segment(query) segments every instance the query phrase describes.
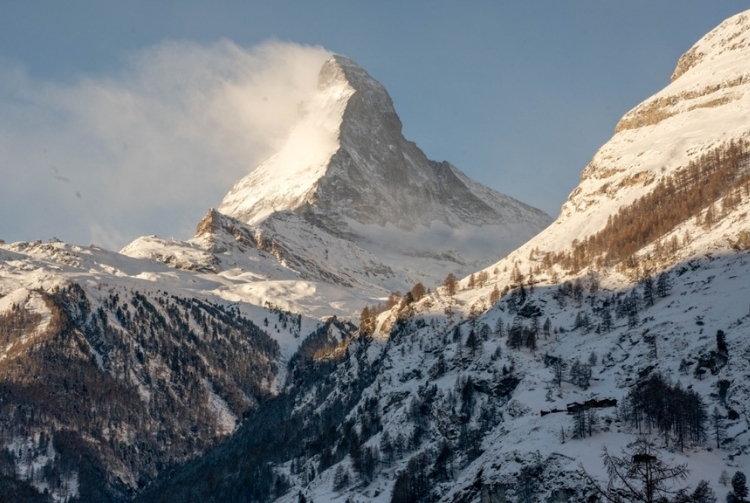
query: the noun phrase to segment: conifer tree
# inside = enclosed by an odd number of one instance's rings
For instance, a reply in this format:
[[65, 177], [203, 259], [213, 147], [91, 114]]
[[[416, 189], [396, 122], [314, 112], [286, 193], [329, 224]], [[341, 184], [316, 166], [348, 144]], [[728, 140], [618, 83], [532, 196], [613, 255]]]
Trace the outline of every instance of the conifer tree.
[[631, 503], [635, 502], [652, 503], [715, 503], [717, 498], [706, 482], [702, 480], [691, 494], [687, 488], [677, 489], [676, 484], [685, 479], [689, 473], [686, 465], [671, 466], [662, 460], [660, 453], [653, 442], [645, 438], [640, 438], [628, 446], [628, 451], [623, 450], [621, 458], [610, 454], [605, 447], [602, 458], [609, 477], [608, 482], [604, 487], [596, 480], [580, 465], [579, 472], [602, 499], [610, 503]]
[[542, 332], [544, 335], [545, 341], [549, 336], [551, 332], [551, 322], [549, 317], [547, 317], [542, 327]]
[[721, 441], [724, 435], [724, 425], [723, 418], [720, 413], [717, 407], [714, 407], [711, 415], [712, 425], [716, 442], [716, 447], [719, 448], [721, 447]]
[[609, 308], [605, 307], [601, 313], [601, 318], [602, 320], [601, 327], [604, 332], [610, 332], [613, 327], [613, 322], [611, 313]]
[[477, 335], [474, 329], [472, 327], [467, 338], [466, 345], [470, 353], [471, 357], [475, 357], [477, 354], [481, 353], [482, 345], [482, 341]]
[[494, 335], [497, 337], [502, 337], [503, 335], [503, 322], [502, 317], [498, 317], [495, 324], [495, 331]]
[[722, 353], [728, 354], [728, 348], [726, 342], [726, 336], [723, 330], [718, 330], [716, 334], [716, 338], [717, 350]]
[[663, 298], [669, 295], [670, 287], [669, 276], [666, 271], [661, 273], [658, 277], [656, 287], [657, 295], [662, 298]]
[[453, 273], [449, 273], [445, 279], [443, 285], [445, 287], [447, 295], [451, 296], [455, 295], [456, 291], [457, 279]]
[[654, 305], [654, 282], [650, 275], [648, 275], [642, 280], [643, 288], [643, 300], [645, 307], [650, 307]]
[[588, 362], [590, 367], [594, 367], [597, 365], [598, 359], [596, 352], [592, 351], [589, 356]]
[[487, 341], [489, 340], [490, 332], [490, 327], [486, 323], [482, 323], [479, 330], [479, 334], [482, 340], [483, 341]]
[[496, 283], [490, 295], [490, 304], [493, 305], [500, 299], [500, 292], [497, 285]]
[[732, 491], [727, 496], [727, 503], [748, 503], [748, 490], [745, 473], [737, 471], [731, 479]]

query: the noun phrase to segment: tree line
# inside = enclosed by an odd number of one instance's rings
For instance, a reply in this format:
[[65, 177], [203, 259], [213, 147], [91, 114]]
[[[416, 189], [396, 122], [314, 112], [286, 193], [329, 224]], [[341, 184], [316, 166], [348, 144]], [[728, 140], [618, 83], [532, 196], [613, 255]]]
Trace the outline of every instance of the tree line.
[[[741, 139], [723, 144], [659, 181], [652, 191], [610, 216], [606, 225], [602, 230], [582, 240], [574, 240], [570, 250], [546, 254], [542, 264], [548, 269], [557, 264], [574, 273], [590, 264], [600, 268], [620, 264], [630, 269], [637, 265], [635, 254], [644, 247], [658, 240], [689, 219], [694, 218], [708, 230], [741, 203], [743, 197], [747, 198], [750, 193], [750, 174], [748, 167], [750, 160], [749, 142]], [[680, 246], [675, 235], [666, 245], [659, 243], [659, 251], [674, 252]], [[721, 199], [721, 206], [715, 205]]]
[[705, 424], [708, 418], [707, 408], [699, 394], [691, 389], [684, 389], [678, 384], [673, 386], [660, 374], [656, 373], [641, 382], [630, 391], [623, 402], [622, 414], [625, 420], [640, 432], [652, 433], [655, 429], [663, 437], [667, 445], [671, 441], [682, 449], [687, 442], [703, 442], [706, 438]]

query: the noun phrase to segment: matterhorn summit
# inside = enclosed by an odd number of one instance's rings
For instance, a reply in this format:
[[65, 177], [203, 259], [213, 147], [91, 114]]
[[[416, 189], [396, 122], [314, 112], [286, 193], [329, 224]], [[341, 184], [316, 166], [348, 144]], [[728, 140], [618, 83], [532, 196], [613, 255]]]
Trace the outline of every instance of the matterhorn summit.
[[401, 122], [385, 89], [352, 60], [334, 55], [324, 65], [320, 73], [318, 91], [309, 104], [304, 117], [294, 129], [283, 149], [236, 184], [219, 207], [219, 211], [250, 224], [260, 221], [274, 211], [291, 210], [303, 216], [309, 213], [327, 216], [345, 231], [347, 217], [362, 224], [389, 225], [408, 231], [437, 222], [456, 227], [466, 224], [526, 224], [538, 230], [548, 222], [548, 215], [500, 194], [487, 190], [469, 180], [454, 165], [430, 161], [416, 145], [403, 138]]
[[333, 55], [320, 70], [317, 90], [302, 107], [300, 118], [280, 150], [234, 185], [216, 210], [210, 210], [194, 239], [187, 242], [164, 241], [157, 238], [141, 238], [124, 249], [125, 254], [161, 260], [179, 268], [209, 270], [233, 278], [225, 293], [231, 298], [263, 303], [271, 290], [289, 309], [317, 315], [350, 314], [395, 290], [408, 291], [416, 282], [435, 287], [449, 272], [461, 275], [494, 262], [535, 235], [552, 220], [543, 212], [473, 181], [451, 163], [430, 161], [414, 143], [403, 138], [401, 122], [386, 89], [351, 59]]

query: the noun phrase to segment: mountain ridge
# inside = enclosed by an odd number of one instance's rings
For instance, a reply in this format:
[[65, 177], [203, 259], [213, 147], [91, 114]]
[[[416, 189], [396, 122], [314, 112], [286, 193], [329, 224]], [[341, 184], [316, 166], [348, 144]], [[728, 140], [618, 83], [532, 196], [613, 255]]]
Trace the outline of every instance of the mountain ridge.
[[[235, 287], [225, 294], [235, 300], [245, 293], [261, 303], [269, 282], [275, 282], [275, 292], [284, 291], [285, 309], [321, 317], [332, 315], [356, 316], [365, 304], [377, 302], [394, 291], [407, 291], [416, 283], [438, 285], [449, 271], [460, 274], [497, 259], [540, 231], [552, 219], [543, 212], [473, 181], [451, 163], [430, 161], [416, 145], [402, 137], [401, 124], [386, 89], [351, 59], [335, 55], [321, 67], [318, 89], [304, 105], [301, 118], [280, 150], [233, 186], [216, 210], [209, 211], [206, 217], [217, 225], [198, 225], [199, 231], [193, 239], [181, 242], [142, 237], [121, 250], [128, 255], [162, 261], [173, 266], [228, 274], [231, 269], [253, 282]], [[338, 290], [333, 302], [303, 293], [312, 289]], [[219, 233], [212, 237], [206, 229], [215, 229]], [[288, 282], [297, 279], [297, 286]]]
[[[0, 386], [1, 478], [52, 492], [59, 501], [80, 496], [91, 501], [304, 501], [485, 503], [499, 501], [588, 503], [598, 497], [592, 479], [606, 487], [607, 473], [596, 454], [605, 444], [612, 453], [632, 449], [634, 438], [644, 434], [656, 444], [652, 454], [671, 465], [687, 464], [692, 471], [684, 485], [708, 488], [708, 497], [686, 501], [710, 503], [730, 491], [721, 480], [750, 466], [750, 344], [747, 336], [750, 263], [750, 154], [746, 116], [750, 92], [743, 76], [750, 68], [747, 13], [741, 13], [704, 36], [719, 53], [698, 47], [671, 84], [624, 116], [629, 121], [595, 155], [556, 222], [503, 259], [477, 267], [466, 251], [437, 247], [443, 237], [468, 230], [444, 223], [405, 231], [396, 225], [361, 222], [343, 212], [315, 211], [309, 185], [299, 184], [298, 211], [275, 208], [252, 224], [211, 209], [189, 242], [143, 237], [124, 251], [133, 257], [58, 243], [0, 244], [1, 338], [0, 368], [21, 376]], [[411, 271], [409, 259], [431, 251], [438, 256], [426, 259], [434, 279], [457, 269], [472, 273], [428, 292], [413, 289], [364, 314], [360, 329], [335, 317], [319, 318], [415, 281], [427, 270]], [[124, 389], [132, 415], [140, 413], [148, 391], [168, 406], [150, 408], [168, 416], [140, 418], [149, 428], [128, 429], [122, 415], [94, 413], [111, 403], [81, 400], [100, 388], [94, 381]], [[60, 381], [76, 392], [68, 405], [81, 407], [84, 427], [74, 432], [47, 422], [44, 397], [61, 398]], [[689, 209], [668, 225], [636, 235], [611, 233], [604, 248], [592, 238], [615, 224], [631, 227], [622, 214], [644, 224], [682, 205]], [[477, 255], [496, 245], [489, 226], [477, 226], [471, 247]], [[40, 369], [47, 360], [61, 373], [23, 375], [23, 357]], [[467, 184], [448, 162], [425, 167]], [[61, 304], [71, 324], [48, 337]], [[285, 312], [275, 301], [308, 310], [313, 318]], [[336, 92], [320, 97], [336, 101], [348, 92], [339, 80]], [[193, 411], [186, 397], [196, 400], [194, 423], [176, 420]], [[262, 379], [242, 384], [243, 372], [257, 372]], [[336, 146], [328, 144], [310, 158], [325, 158]], [[236, 426], [233, 437], [219, 445], [215, 440]], [[650, 393], [660, 399], [645, 408], [642, 398]], [[50, 386], [24, 387], [39, 379], [50, 379]], [[344, 105], [323, 116], [338, 120]], [[47, 310], [45, 296], [63, 300]], [[257, 347], [241, 336], [252, 331]], [[623, 254], [606, 257], [615, 245]], [[652, 197], [665, 191], [680, 197]]]
[[[499, 501], [595, 501], [594, 479], [606, 490], [607, 473], [597, 455], [605, 445], [611, 454], [627, 457], [639, 434], [656, 442], [652, 454], [673, 467], [684, 463], [692, 470], [685, 481], [675, 481], [675, 488], [688, 486], [685, 501], [722, 501], [730, 490], [723, 481], [750, 466], [750, 388], [745, 384], [748, 367], [747, 308], [750, 195], [745, 182], [750, 167], [747, 137], [748, 80], [735, 81], [750, 68], [744, 41], [748, 12], [725, 21], [703, 39], [735, 49], [712, 56], [699, 41], [695, 54], [706, 54], [700, 62], [677, 64], [682, 73], [667, 87], [625, 115], [613, 137], [595, 155], [556, 221], [507, 257], [420, 298], [408, 294], [375, 311], [349, 342], [345, 355], [310, 363], [311, 372], [320, 371], [309, 386], [287, 387], [286, 398], [295, 405], [285, 412], [299, 426], [291, 443], [282, 434], [265, 437], [275, 448], [266, 483], [266, 499], [287, 503], [304, 500], [376, 502], [429, 501], [472, 503]], [[180, 471], [175, 482], [162, 478], [140, 496], [139, 502], [149, 503], [164, 495], [197, 493], [209, 500], [246, 496], [247, 485], [230, 474], [239, 465], [250, 469], [236, 454], [257, 444], [251, 417], [243, 428], [236, 448], [226, 445]], [[611, 261], [600, 251], [591, 251], [591, 239], [632, 209], [645, 226], [667, 209], [684, 206], [697, 193], [700, 202], [663, 230], [642, 232], [647, 238]], [[684, 397], [699, 425], [690, 436], [640, 409], [636, 397], [654, 385], [669, 391], [663, 403], [673, 408]], [[685, 191], [643, 207], [656, 190], [672, 186]], [[207, 473], [225, 482], [210, 488], [203, 481]], [[353, 395], [357, 402], [343, 410], [341, 401]], [[712, 175], [731, 176], [721, 185]], [[625, 242], [615, 235], [612, 247]]]

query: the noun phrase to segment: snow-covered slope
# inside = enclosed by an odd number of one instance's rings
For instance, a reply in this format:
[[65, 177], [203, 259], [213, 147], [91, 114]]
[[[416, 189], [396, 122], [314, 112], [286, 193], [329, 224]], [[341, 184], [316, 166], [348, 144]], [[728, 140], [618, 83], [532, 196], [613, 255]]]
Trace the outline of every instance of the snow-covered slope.
[[604, 227], [608, 217], [651, 190], [660, 179], [669, 176], [711, 150], [730, 140], [750, 137], [750, 127], [746, 118], [750, 115], [750, 14], [745, 12], [728, 19], [701, 39], [680, 59], [670, 84], [626, 114], [616, 126], [615, 135], [598, 151], [582, 174], [580, 183], [563, 206], [560, 216], [550, 229], [525, 247], [526, 251], [535, 248], [554, 251], [569, 247], [573, 240], [581, 240]]
[[[127, 255], [161, 260], [176, 267], [203, 269], [246, 278], [248, 283], [225, 294], [258, 300], [272, 291], [282, 295], [286, 308], [312, 315], [356, 315], [365, 303], [372, 303], [395, 290], [406, 291], [418, 282], [434, 287], [450, 272], [462, 274], [493, 262], [526, 241], [547, 225], [551, 219], [540, 211], [472, 181], [451, 163], [430, 161], [416, 145], [403, 137], [399, 118], [385, 89], [352, 60], [335, 55], [321, 68], [318, 90], [303, 107], [300, 120], [279, 152], [238, 182], [226, 196], [217, 210], [209, 212], [192, 240], [181, 242], [142, 237], [122, 250]], [[322, 290], [324, 296], [309, 293]]]
[[[309, 481], [304, 477], [320, 458], [307, 454], [308, 462], [290, 472], [285, 464], [278, 469], [292, 479], [294, 488], [278, 501], [295, 502], [299, 491], [313, 501], [395, 501], [396, 481], [406, 473], [418, 479], [410, 460], [424, 458], [421, 468], [436, 501], [519, 501], [521, 469], [531, 471], [532, 501], [587, 501], [592, 492], [580, 475], [580, 465], [604, 484], [607, 476], [600, 462], [603, 446], [617, 456], [640, 432], [628, 422], [624, 400], [638, 382], [657, 374], [701, 396], [707, 418], [705, 441], [690, 443], [683, 451], [655, 432], [651, 437], [663, 450], [660, 455], [672, 465], [686, 463], [692, 473], [679, 485], [695, 488], [700, 480], [707, 480], [722, 501], [728, 489], [718, 482], [721, 472], [747, 471], [750, 466], [750, 390], [745, 383], [750, 345], [747, 335], [749, 287], [745, 279], [750, 272], [750, 259], [745, 255], [690, 261], [668, 272], [669, 290], [648, 307], [643, 304], [643, 286], [628, 290], [606, 288], [589, 278], [581, 281], [581, 297], [576, 299], [575, 286], [535, 289], [520, 306], [508, 298], [483, 315], [468, 320], [455, 312], [452, 322], [439, 310], [418, 306], [410, 320], [393, 328], [388, 339], [366, 341], [368, 358], [341, 368], [336, 378], [345, 390], [370, 366], [379, 371], [348, 416], [363, 443], [357, 453], [371, 448], [380, 457], [373, 474], [363, 472], [361, 462], [350, 454]], [[570, 405], [591, 400], [616, 400], [619, 405], [596, 408], [591, 432], [577, 438], [575, 416], [567, 412]], [[535, 311], [540, 326], [536, 350], [508, 348], [510, 330], [530, 329], [535, 319], [527, 314]], [[630, 326], [628, 316], [617, 316], [617, 305], [634, 294], [640, 304], [637, 323]], [[594, 360], [589, 384], [576, 384], [571, 370], [575, 361], [585, 365]], [[717, 330], [725, 331], [729, 357], [715, 365]], [[720, 417], [720, 450], [710, 414], [716, 409]], [[614, 325], [608, 330], [600, 329], [604, 310], [610, 310]], [[562, 383], [556, 384], [554, 360], [563, 361]], [[335, 390], [316, 410], [320, 412], [337, 400]], [[349, 484], [336, 484], [336, 472], [348, 473]], [[307, 401], [300, 400], [299, 413], [311, 414]], [[443, 453], [444, 475], [437, 462], [445, 444], [451, 448]], [[540, 327], [550, 319], [549, 335]], [[586, 326], [576, 326], [576, 320], [586, 317]], [[478, 337], [478, 347], [469, 343], [470, 337]], [[403, 442], [393, 454], [393, 442]], [[373, 434], [373, 421], [381, 428]], [[542, 411], [562, 411], [542, 416]]]
[[233, 432], [243, 414], [277, 393], [286, 378], [286, 365], [307, 335], [322, 326], [318, 320], [282, 311], [271, 305], [260, 306], [230, 302], [211, 293], [229, 281], [213, 274], [177, 270], [152, 261], [136, 259], [94, 247], [82, 247], [57, 242], [0, 244], [0, 422], [1, 476], [19, 486], [29, 485], [61, 502], [77, 496], [98, 501], [123, 500], [167, 463], [192, 458]]
[[[680, 261], [705, 254], [746, 248], [750, 227], [747, 182], [750, 165], [749, 149], [750, 129], [747, 119], [750, 114], [750, 14], [745, 12], [728, 19], [696, 43], [680, 60], [669, 85], [626, 114], [617, 125], [613, 137], [599, 149], [583, 171], [579, 185], [572, 191], [559, 216], [550, 226], [503, 259], [485, 269], [490, 280], [480, 296], [470, 291], [471, 305], [483, 299], [485, 307], [495, 284], [501, 291], [522, 281], [551, 285], [591, 270], [616, 275], [624, 285], [647, 274], [654, 275]], [[733, 168], [727, 168], [728, 179], [712, 179], [711, 170], [730, 156], [732, 148], [740, 152]], [[635, 252], [613, 259], [617, 250], [634, 247]], [[667, 217], [666, 213], [681, 207], [680, 218]], [[632, 226], [629, 232], [618, 233], [617, 224]], [[643, 229], [634, 229], [634, 220], [643, 222]], [[595, 246], [588, 246], [587, 240], [601, 239]], [[700, 199], [687, 210], [686, 202]], [[644, 202], [651, 193], [652, 201]], [[634, 215], [628, 223], [627, 214]], [[724, 184], [715, 190], [711, 187]]]
[[[165, 293], [186, 298], [197, 298], [203, 301], [220, 304], [237, 311], [241, 315], [267, 330], [280, 346], [282, 363], [287, 360], [297, 351], [301, 337], [317, 329], [320, 323], [317, 319], [286, 312], [273, 302], [273, 294], [259, 303], [225, 299], [217, 293], [232, 286], [232, 275], [218, 276], [211, 272], [184, 270], [169, 267], [155, 261], [138, 259], [92, 246], [84, 247], [57, 241], [45, 243], [38, 241], [34, 243], [20, 242], [0, 245], [0, 313], [11, 309], [13, 304], [24, 305], [24, 298], [36, 292], [51, 292], [74, 283], [79, 284], [91, 297], [102, 298], [107, 296], [99, 293], [109, 287], [122, 290]], [[270, 328], [266, 320], [278, 319], [281, 313], [285, 317], [295, 317], [296, 323], [285, 323], [283, 329], [280, 323], [274, 323]], [[279, 380], [285, 380], [282, 373]], [[278, 383], [268, 383], [274, 387]]]
[[[680, 263], [664, 274], [663, 285], [648, 295], [646, 285], [613, 287], [594, 274], [576, 281], [509, 295], [488, 311], [472, 318], [464, 314], [468, 305], [460, 296], [448, 299], [429, 297], [417, 304], [403, 304], [380, 316], [379, 323], [391, 327], [386, 336], [361, 333], [337, 352], [333, 347], [293, 370], [293, 385], [258, 417], [249, 417], [234, 439], [145, 490], [138, 502], [159, 501], [167, 495], [174, 501], [223, 501], [230, 499], [291, 502], [304, 501], [367, 502], [433, 501], [460, 503], [495, 501], [593, 502], [594, 490], [583, 478], [581, 466], [605, 487], [607, 476], [599, 459], [604, 447], [617, 456], [642, 433], [656, 443], [659, 457], [672, 466], [685, 463], [690, 472], [686, 480], [674, 481], [676, 486], [694, 488], [705, 479], [722, 502], [730, 488], [719, 482], [722, 472], [747, 471], [750, 464], [750, 391], [748, 384], [750, 341], [747, 336], [750, 257], [744, 254], [702, 258]], [[705, 437], [680, 445], [676, 431], [665, 434], [634, 425], [626, 398], [657, 374], [673, 388], [699, 397]], [[258, 466], [269, 466], [268, 471], [251, 479], [236, 474], [251, 473]], [[529, 332], [537, 325], [534, 348], [526, 347]], [[727, 350], [719, 349], [717, 331], [724, 332]], [[580, 421], [571, 410], [588, 402]], [[591, 375], [581, 381], [574, 369], [585, 368]], [[516, 333], [523, 335], [519, 347], [510, 342]], [[288, 429], [264, 427], [282, 421]], [[636, 307], [635, 317], [628, 311], [631, 300]], [[555, 363], [561, 363], [558, 381]]]
[[[622, 118], [613, 137], [594, 157], [555, 223], [506, 258], [459, 281], [454, 295], [442, 288], [414, 303], [409, 297], [367, 323], [342, 352], [341, 343], [319, 352], [302, 370], [294, 369], [283, 399], [261, 419], [248, 418], [232, 445], [224, 445], [143, 493], [141, 502], [158, 501], [167, 494], [182, 502], [196, 495], [209, 502], [261, 494], [266, 500], [366, 502], [436, 501], [453, 503], [517, 501], [598, 501], [592, 485], [583, 478], [581, 467], [606, 486], [606, 474], [600, 456], [604, 446], [615, 456], [641, 433], [659, 445], [658, 456], [671, 465], [686, 464], [691, 474], [673, 485], [695, 487], [703, 479], [722, 502], [730, 488], [720, 481], [722, 472], [750, 471], [750, 336], [750, 286], [750, 150], [746, 141], [750, 136], [750, 13], [743, 13], [724, 22], [681, 58], [671, 84]], [[704, 416], [693, 439], [671, 421], [635, 424], [638, 414], [646, 414], [629, 400], [654, 382], [668, 392], [661, 406], [691, 403], [688, 415]], [[261, 422], [282, 418], [293, 426], [294, 435], [261, 431]], [[234, 475], [257, 466], [272, 466], [265, 476], [250, 481]], [[263, 447], [274, 454], [244, 459], [237, 453], [258, 452]]]

